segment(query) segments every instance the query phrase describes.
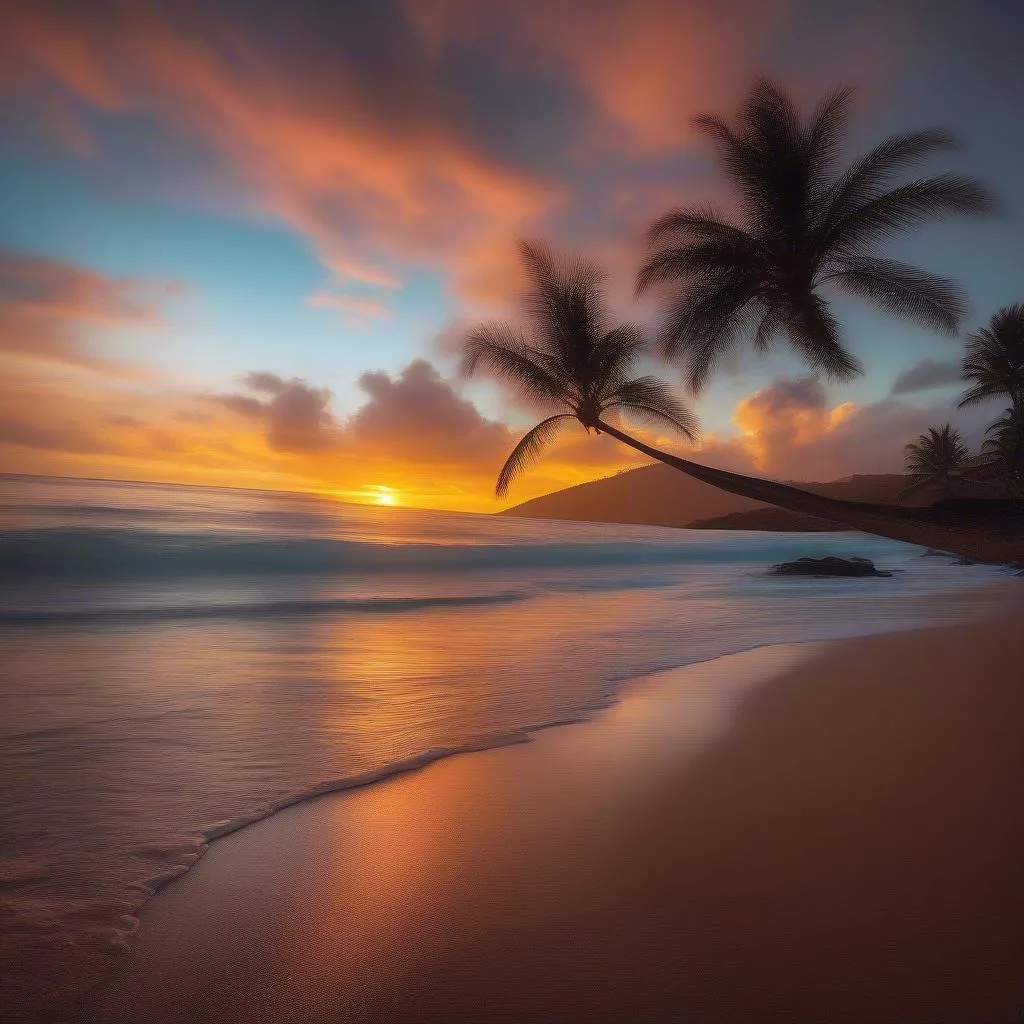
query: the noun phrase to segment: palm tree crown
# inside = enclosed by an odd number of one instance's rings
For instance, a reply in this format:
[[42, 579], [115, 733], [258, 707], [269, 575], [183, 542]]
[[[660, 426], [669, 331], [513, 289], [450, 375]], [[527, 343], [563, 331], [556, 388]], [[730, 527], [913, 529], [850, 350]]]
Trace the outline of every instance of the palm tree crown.
[[952, 476], [970, 456], [968, 448], [963, 444], [960, 434], [947, 423], [940, 428], [929, 428], [928, 432], [919, 436], [917, 440], [905, 446], [905, 464], [910, 474], [916, 478], [917, 485], [936, 484], [942, 485], [948, 495], [952, 493], [951, 480]]
[[1024, 304], [1016, 304], [999, 310], [991, 319], [988, 326], [972, 334], [967, 341], [967, 351], [963, 365], [963, 377], [972, 384], [961, 398], [960, 407], [980, 402], [993, 397], [1008, 396], [1020, 416], [1024, 416]]
[[464, 343], [462, 370], [469, 377], [481, 364], [524, 397], [551, 408], [553, 414], [533, 427], [515, 447], [499, 473], [495, 495], [504, 497], [511, 483], [569, 419], [577, 419], [585, 428], [599, 430], [600, 416], [616, 406], [637, 417], [667, 424], [693, 440], [697, 433], [697, 420], [664, 382], [652, 376], [635, 377], [630, 375], [645, 346], [638, 326], [614, 323], [603, 293], [605, 275], [599, 267], [580, 258], [559, 261], [543, 244], [521, 241], [520, 253], [531, 287], [524, 298], [522, 326], [494, 321], [471, 329]]
[[838, 162], [847, 131], [853, 90], [844, 86], [826, 94], [806, 120], [782, 88], [763, 80], [756, 83], [732, 124], [713, 114], [696, 118], [696, 128], [713, 142], [739, 205], [735, 221], [709, 204], [675, 208], [653, 224], [648, 235], [651, 248], [638, 274], [637, 294], [665, 284], [674, 285], [666, 307], [660, 340], [667, 354], [681, 353], [686, 359], [689, 386], [699, 392], [726, 351], [744, 335], [752, 335], [755, 350], [765, 353], [777, 338], [785, 335], [811, 368], [839, 381], [861, 373], [861, 365], [842, 342], [839, 325], [821, 291], [826, 285], [867, 299], [889, 314], [953, 333], [964, 315], [964, 298], [951, 280], [880, 256], [879, 246], [894, 235], [938, 216], [987, 212], [994, 202], [986, 189], [971, 177], [949, 173], [899, 180], [928, 156], [957, 147], [951, 134], [936, 128], [890, 137], [844, 168]]

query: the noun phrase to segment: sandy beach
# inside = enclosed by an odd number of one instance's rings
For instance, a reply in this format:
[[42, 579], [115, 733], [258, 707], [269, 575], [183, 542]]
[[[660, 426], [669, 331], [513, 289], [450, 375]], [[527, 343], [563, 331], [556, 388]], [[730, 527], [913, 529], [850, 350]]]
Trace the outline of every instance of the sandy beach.
[[88, 1022], [179, 1024], [205, 1022], [521, 1021], [873, 1022], [1020, 1021], [1024, 988], [1024, 610], [990, 623], [829, 643], [766, 648], [646, 678], [625, 689], [622, 701], [588, 722], [536, 733], [532, 742], [453, 757], [373, 786], [302, 803], [214, 843], [197, 867], [148, 903], [133, 947], [85, 1011]]

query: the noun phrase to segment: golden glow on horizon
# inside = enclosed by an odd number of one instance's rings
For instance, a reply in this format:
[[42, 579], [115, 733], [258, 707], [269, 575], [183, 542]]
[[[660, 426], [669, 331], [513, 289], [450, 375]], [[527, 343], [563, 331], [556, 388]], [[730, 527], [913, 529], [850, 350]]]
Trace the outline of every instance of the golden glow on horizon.
[[372, 488], [375, 493], [375, 499], [378, 504], [392, 506], [398, 504], [396, 494], [392, 488], [382, 485], [376, 485]]

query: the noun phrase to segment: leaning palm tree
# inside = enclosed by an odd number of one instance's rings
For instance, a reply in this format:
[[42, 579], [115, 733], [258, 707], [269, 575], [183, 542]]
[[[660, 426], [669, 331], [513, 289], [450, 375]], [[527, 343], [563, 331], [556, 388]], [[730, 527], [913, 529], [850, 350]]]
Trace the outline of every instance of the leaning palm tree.
[[652, 376], [635, 377], [631, 374], [645, 347], [642, 335], [636, 324], [614, 324], [603, 293], [604, 271], [583, 259], [559, 260], [541, 243], [522, 241], [518, 247], [531, 288], [524, 301], [525, 330], [507, 323], [491, 321], [471, 329], [464, 344], [462, 370], [468, 377], [483, 363], [497, 378], [552, 409], [552, 414], [528, 431], [511, 452], [497, 477], [496, 496], [504, 498], [513, 479], [529, 465], [567, 422], [575, 419], [588, 430], [602, 430], [601, 417], [616, 408], [636, 418], [671, 427], [693, 441], [697, 435], [697, 419], [674, 395], [666, 383]]
[[946, 497], [953, 497], [952, 481], [961, 471], [970, 454], [959, 433], [947, 423], [940, 428], [931, 428], [905, 447], [905, 465], [913, 481], [911, 490], [926, 486], [936, 486], [942, 489]]
[[764, 79], [756, 83], [732, 123], [709, 113], [694, 120], [697, 130], [711, 139], [737, 202], [732, 218], [710, 204], [677, 207], [655, 222], [649, 232], [650, 249], [636, 279], [638, 295], [656, 288], [666, 293], [660, 341], [665, 354], [683, 356], [691, 389], [700, 392], [727, 350], [746, 337], [761, 354], [785, 337], [812, 369], [840, 382], [861, 373], [861, 364], [846, 346], [828, 300], [831, 292], [844, 292], [867, 300], [888, 314], [954, 334], [965, 312], [963, 295], [950, 279], [886, 258], [881, 247], [893, 237], [924, 222], [948, 215], [986, 213], [994, 203], [988, 191], [971, 177], [949, 173], [906, 179], [906, 175], [927, 158], [957, 146], [949, 132], [933, 128], [890, 137], [844, 167], [839, 160], [847, 133], [853, 89], [841, 87], [826, 95], [805, 120], [791, 98], [778, 86]]
[[987, 327], [978, 330], [967, 339], [967, 351], [963, 365], [963, 377], [971, 384], [959, 403], [963, 407], [997, 397], [1009, 397], [1012, 407], [1019, 417], [1024, 417], [1024, 304], [1015, 304], [1001, 309], [992, 317]]
[[1004, 523], [975, 523], [940, 508], [912, 508], [833, 499], [784, 484], [704, 466], [650, 446], [609, 421], [608, 412], [618, 409], [671, 427], [691, 439], [697, 433], [694, 417], [673, 395], [665, 383], [655, 378], [630, 376], [642, 342], [635, 326], [613, 326], [601, 289], [602, 273], [582, 260], [559, 261], [543, 245], [522, 242], [520, 250], [532, 288], [525, 298], [521, 325], [493, 322], [474, 327], [466, 337], [462, 370], [467, 376], [484, 367], [521, 397], [544, 406], [551, 412], [516, 445], [499, 474], [496, 491], [502, 497], [516, 475], [522, 472], [562, 426], [575, 418], [586, 430], [604, 433], [643, 454], [724, 491], [822, 518], [859, 530], [961, 554], [982, 561], [1013, 561], [1024, 558], [1024, 533]]

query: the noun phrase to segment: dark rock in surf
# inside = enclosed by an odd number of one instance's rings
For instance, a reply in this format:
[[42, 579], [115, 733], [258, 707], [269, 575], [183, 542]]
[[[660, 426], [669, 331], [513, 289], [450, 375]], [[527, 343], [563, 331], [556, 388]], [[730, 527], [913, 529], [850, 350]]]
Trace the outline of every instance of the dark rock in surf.
[[824, 577], [891, 577], [892, 573], [877, 569], [871, 560], [857, 557], [843, 558], [835, 556], [828, 556], [821, 558], [803, 557], [794, 561], [777, 564], [772, 569], [773, 575]]

